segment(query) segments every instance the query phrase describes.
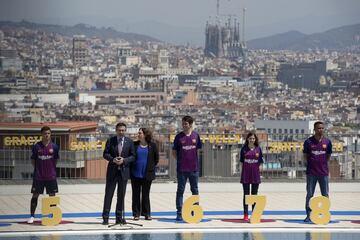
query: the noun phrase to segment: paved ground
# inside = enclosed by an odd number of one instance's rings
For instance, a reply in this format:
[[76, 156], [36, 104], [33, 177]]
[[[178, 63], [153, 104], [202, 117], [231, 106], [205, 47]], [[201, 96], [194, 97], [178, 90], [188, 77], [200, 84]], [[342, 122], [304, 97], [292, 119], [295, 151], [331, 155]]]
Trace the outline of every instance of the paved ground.
[[[242, 217], [242, 188], [240, 183], [200, 183], [200, 204], [205, 214], [202, 223], [196, 224], [178, 223], [174, 221], [175, 215], [175, 198], [176, 184], [172, 182], [166, 183], [156, 183], [152, 185], [151, 198], [153, 221], [146, 221], [142, 219], [136, 223], [143, 224], [143, 228], [134, 225], [135, 229], [180, 229], [194, 228], [215, 229], [220, 228], [239, 229], [266, 228], [270, 229], [277, 228], [302, 228], [341, 229], [345, 228], [352, 229], [360, 229], [360, 224], [351, 221], [360, 221], [360, 188], [359, 183], [330, 183], [330, 194], [332, 217], [331, 222], [327, 225], [304, 224], [302, 221], [304, 217], [305, 191], [305, 183], [262, 183], [258, 193], [267, 197], [267, 202], [263, 219], [268, 221], [257, 224], [243, 223], [238, 220]], [[0, 185], [0, 234], [12, 232], [28, 232], [66, 230], [106, 230], [111, 228], [101, 225], [101, 215], [104, 193], [104, 184], [67, 184], [59, 185], [60, 207], [63, 213], [63, 220], [69, 222], [55, 226], [47, 226], [24, 224], [28, 217], [31, 194], [30, 193], [30, 185]], [[131, 220], [131, 186], [128, 184], [125, 209], [128, 215], [127, 219]], [[190, 196], [189, 185], [187, 187], [184, 199]], [[36, 213], [41, 214], [41, 197]], [[114, 211], [116, 200], [114, 196], [112, 207]], [[110, 223], [114, 222], [115, 218], [111, 218]], [[116, 225], [113, 229], [122, 228]], [[318, 188], [315, 195], [319, 195]]]

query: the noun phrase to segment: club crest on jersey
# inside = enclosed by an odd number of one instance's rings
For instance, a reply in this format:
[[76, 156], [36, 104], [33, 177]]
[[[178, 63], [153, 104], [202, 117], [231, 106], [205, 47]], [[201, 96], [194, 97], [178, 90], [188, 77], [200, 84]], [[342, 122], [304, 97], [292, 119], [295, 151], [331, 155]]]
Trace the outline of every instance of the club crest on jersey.
[[192, 139], [192, 143], [195, 144], [196, 143], [196, 139]]
[[325, 144], [324, 144], [322, 146], [325, 150], [327, 145]]
[[180, 144], [185, 144], [187, 142], [184, 140], [179, 141], [182, 143]]
[[254, 155], [258, 158], [259, 157], [259, 153], [257, 153]]
[[52, 153], [54, 152], [52, 148], [50, 148], [49, 151], [50, 154], [54, 154]]

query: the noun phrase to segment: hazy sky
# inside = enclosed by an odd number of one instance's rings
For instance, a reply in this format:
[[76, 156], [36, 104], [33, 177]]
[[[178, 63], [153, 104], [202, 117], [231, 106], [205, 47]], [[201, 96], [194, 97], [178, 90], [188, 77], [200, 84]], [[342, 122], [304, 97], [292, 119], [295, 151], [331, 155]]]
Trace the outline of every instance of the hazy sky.
[[[154, 32], [155, 38], [161, 26], [174, 27], [181, 27], [179, 31], [198, 32], [202, 36], [204, 32], [204, 27], [209, 17], [216, 15], [216, 0], [0, 0], [0, 20], [7, 20], [18, 21], [23, 19], [43, 23], [67, 25], [74, 25], [78, 23], [85, 23], [97, 26], [114, 27], [118, 30], [128, 32], [136, 32], [148, 34]], [[220, 0], [220, 13], [225, 14], [242, 14], [242, 8], [246, 7], [246, 35], [248, 39], [265, 36], [290, 30], [296, 30], [306, 33], [320, 32], [331, 28], [349, 24], [360, 23], [360, 0]], [[155, 29], [150, 29], [153, 25]]]

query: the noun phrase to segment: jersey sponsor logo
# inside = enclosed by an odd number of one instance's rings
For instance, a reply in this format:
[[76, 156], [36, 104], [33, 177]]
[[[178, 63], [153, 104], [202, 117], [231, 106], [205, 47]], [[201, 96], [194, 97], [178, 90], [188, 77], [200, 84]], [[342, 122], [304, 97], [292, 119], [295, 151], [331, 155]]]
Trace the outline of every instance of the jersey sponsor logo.
[[191, 150], [197, 148], [193, 145], [188, 145], [190, 146], [183, 146], [182, 149], [184, 150], [188, 150], [186, 151]]
[[41, 155], [37, 157], [41, 160], [48, 160], [53, 158], [53, 156], [51, 155]]
[[325, 154], [327, 152], [325, 151], [314, 150], [313, 152], [312, 150], [312, 154], [316, 155], [316, 156]]
[[256, 159], [245, 159], [245, 161], [244, 159], [245, 163], [250, 163], [250, 164], [254, 163], [258, 163], [258, 160]]

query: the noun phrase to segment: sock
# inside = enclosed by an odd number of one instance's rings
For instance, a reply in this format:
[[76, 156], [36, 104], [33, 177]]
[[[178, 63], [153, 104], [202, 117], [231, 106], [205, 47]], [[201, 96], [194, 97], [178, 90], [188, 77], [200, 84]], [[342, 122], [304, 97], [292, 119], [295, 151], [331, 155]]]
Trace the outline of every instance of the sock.
[[36, 208], [37, 207], [38, 199], [39, 198], [32, 197], [31, 200], [30, 210], [31, 212], [31, 216], [34, 217]]

